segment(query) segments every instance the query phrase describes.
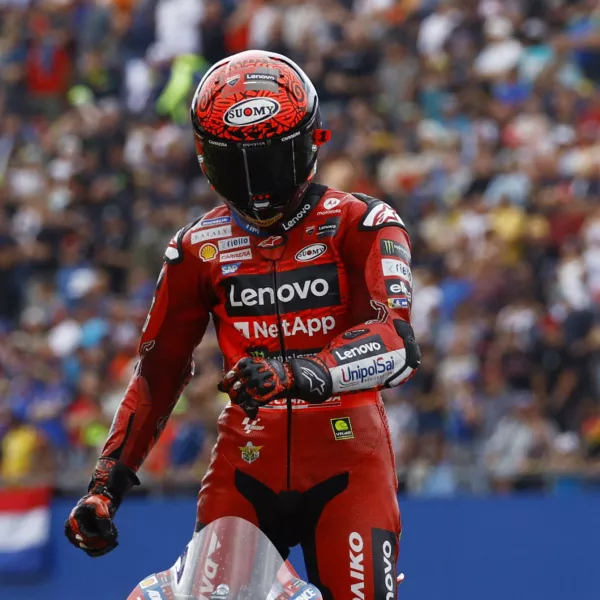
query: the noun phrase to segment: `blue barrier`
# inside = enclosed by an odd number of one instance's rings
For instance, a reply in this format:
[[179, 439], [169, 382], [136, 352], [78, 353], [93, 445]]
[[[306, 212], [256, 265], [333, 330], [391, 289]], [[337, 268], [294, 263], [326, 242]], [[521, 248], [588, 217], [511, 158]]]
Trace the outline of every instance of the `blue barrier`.
[[[404, 528], [399, 567], [408, 576], [401, 588], [400, 600], [591, 600], [600, 597], [598, 588], [600, 521], [600, 496], [573, 496], [572, 497], [463, 499], [447, 500], [401, 500]], [[125, 502], [118, 516], [121, 544], [115, 552], [100, 559], [91, 559], [67, 544], [62, 533], [63, 523], [72, 505], [71, 501], [59, 500], [53, 506], [52, 538], [54, 562], [52, 576], [45, 581], [26, 585], [0, 585], [0, 600], [123, 600], [141, 579], [149, 573], [166, 568], [173, 563], [190, 537], [193, 529], [195, 510], [194, 499], [132, 500]], [[300, 551], [294, 549], [291, 562], [303, 573]]]

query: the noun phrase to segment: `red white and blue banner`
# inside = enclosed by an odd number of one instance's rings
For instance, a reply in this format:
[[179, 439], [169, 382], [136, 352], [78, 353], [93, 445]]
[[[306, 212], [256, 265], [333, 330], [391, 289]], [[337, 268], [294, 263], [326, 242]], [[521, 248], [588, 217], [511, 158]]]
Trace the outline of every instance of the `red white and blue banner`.
[[45, 488], [0, 488], [0, 579], [40, 574], [48, 568], [50, 561], [50, 525], [51, 513], [50, 509], [51, 489]]

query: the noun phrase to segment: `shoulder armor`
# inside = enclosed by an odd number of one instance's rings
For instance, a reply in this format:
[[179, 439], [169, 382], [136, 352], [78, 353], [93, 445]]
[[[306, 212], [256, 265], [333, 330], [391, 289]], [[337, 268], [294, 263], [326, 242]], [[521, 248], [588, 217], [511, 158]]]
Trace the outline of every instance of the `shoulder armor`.
[[164, 259], [167, 264], [177, 264], [183, 261], [184, 255], [183, 245], [185, 236], [188, 232], [205, 228], [227, 227], [231, 228], [231, 216], [228, 211], [224, 214], [219, 214], [226, 210], [223, 206], [212, 210], [191, 222], [179, 230], [171, 240], [165, 252]]
[[403, 221], [397, 213], [396, 210], [383, 201], [361, 193], [352, 193], [351, 195], [367, 204], [367, 208], [362, 218], [359, 226], [359, 230], [376, 230], [384, 227], [393, 226], [400, 227], [406, 231], [406, 227]]
[[193, 221], [182, 228], [173, 236], [166, 249], [164, 256], [164, 261], [168, 264], [172, 265], [181, 263], [184, 257], [183, 244], [183, 240], [186, 233], [195, 226], [202, 218]]

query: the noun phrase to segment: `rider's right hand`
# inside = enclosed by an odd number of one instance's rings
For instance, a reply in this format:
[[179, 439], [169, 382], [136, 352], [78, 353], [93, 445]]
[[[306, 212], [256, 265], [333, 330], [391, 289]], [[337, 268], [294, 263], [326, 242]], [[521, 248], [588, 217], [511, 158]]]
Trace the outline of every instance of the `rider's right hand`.
[[116, 509], [111, 498], [101, 494], [90, 494], [83, 497], [72, 510], [65, 524], [65, 534], [71, 543], [85, 552], [92, 557], [99, 557], [113, 550], [118, 544], [118, 532], [112, 520]]
[[135, 485], [139, 485], [139, 481], [135, 473], [124, 464], [112, 458], [101, 457], [98, 461], [88, 488], [88, 494], [81, 498], [70, 514], [65, 523], [65, 535], [71, 543], [93, 557], [101, 556], [113, 550], [118, 544], [117, 539], [118, 533], [113, 521], [115, 513], [127, 492]]

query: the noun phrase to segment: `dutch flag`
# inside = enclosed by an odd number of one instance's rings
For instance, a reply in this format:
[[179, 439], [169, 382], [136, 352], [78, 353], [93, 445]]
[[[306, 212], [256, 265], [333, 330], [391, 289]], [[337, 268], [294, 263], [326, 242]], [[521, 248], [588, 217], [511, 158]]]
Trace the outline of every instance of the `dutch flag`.
[[51, 492], [50, 488], [5, 488], [0, 490], [0, 580], [40, 574], [46, 570], [49, 565], [50, 555], [50, 508]]

